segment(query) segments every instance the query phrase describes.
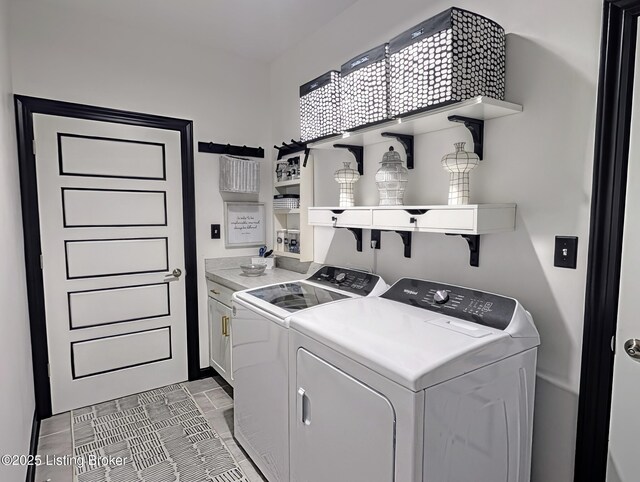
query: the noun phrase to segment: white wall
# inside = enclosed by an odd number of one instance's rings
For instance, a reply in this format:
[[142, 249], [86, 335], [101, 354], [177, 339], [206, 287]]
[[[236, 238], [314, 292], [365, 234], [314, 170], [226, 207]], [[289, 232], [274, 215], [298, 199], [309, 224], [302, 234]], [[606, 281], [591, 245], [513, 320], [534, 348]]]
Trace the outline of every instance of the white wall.
[[[18, 168], [15, 135], [8, 38], [8, 0], [0, 0], [0, 227], [0, 251], [2, 255], [2, 274], [0, 278], [0, 391], [0, 454], [29, 454], [31, 427], [35, 406], [34, 397], [24, 261]], [[0, 480], [10, 482], [24, 480], [26, 467], [0, 465]]]
[[[55, 2], [13, 2], [11, 21], [13, 82], [14, 92], [22, 94], [194, 120], [194, 143], [205, 141], [268, 147], [270, 138], [267, 107], [269, 91], [267, 66], [226, 54], [215, 46], [195, 44], [184, 38], [161, 35], [150, 24], [148, 31], [91, 15], [89, 9], [68, 10]], [[210, 240], [210, 223], [223, 223], [223, 201], [218, 190], [218, 155], [195, 153], [195, 166], [200, 334], [201, 349], [200, 358], [201, 366], [209, 366], [204, 258], [253, 254], [255, 249], [225, 250], [223, 240]], [[271, 187], [267, 184], [259, 199], [270, 204]], [[270, 162], [264, 161], [263, 179], [271, 179]]]
[[[524, 113], [486, 123], [484, 160], [472, 174], [472, 202], [517, 202], [517, 228], [514, 232], [482, 236], [479, 269], [468, 266], [468, 251], [464, 239], [434, 234], [414, 235], [412, 259], [404, 259], [400, 237], [392, 233], [383, 233], [381, 250], [377, 254], [377, 270], [389, 283], [405, 275], [471, 286], [516, 297], [533, 315], [542, 337], [539, 358], [534, 444], [533, 480], [538, 481], [572, 481], [583, 314], [601, 11], [601, 0], [528, 1], [524, 0], [458, 0], [455, 5], [486, 15], [502, 24], [507, 32], [507, 100], [524, 105]], [[286, 139], [299, 134], [298, 107], [298, 86], [368, 49], [386, 41], [398, 33], [451, 6], [448, 0], [419, 1], [411, 0], [362, 0], [271, 64], [273, 139]], [[406, 204], [446, 203], [448, 179], [439, 162], [443, 154], [453, 151], [453, 141], [471, 139], [464, 126], [416, 137], [416, 169], [411, 171]], [[351, 232], [316, 227], [316, 246], [322, 246], [321, 238], [330, 243], [326, 256], [315, 260], [370, 268], [376, 265], [366, 232], [363, 253], [357, 253]], [[347, 151], [316, 151], [316, 205], [337, 206], [339, 191], [332, 174], [342, 164], [338, 161], [353, 159]], [[356, 205], [377, 204], [377, 194], [373, 177], [383, 153], [391, 144], [404, 155], [402, 147], [389, 141], [365, 148], [365, 174], [356, 187]], [[553, 267], [554, 235], [580, 236], [578, 270], [568, 270]]]

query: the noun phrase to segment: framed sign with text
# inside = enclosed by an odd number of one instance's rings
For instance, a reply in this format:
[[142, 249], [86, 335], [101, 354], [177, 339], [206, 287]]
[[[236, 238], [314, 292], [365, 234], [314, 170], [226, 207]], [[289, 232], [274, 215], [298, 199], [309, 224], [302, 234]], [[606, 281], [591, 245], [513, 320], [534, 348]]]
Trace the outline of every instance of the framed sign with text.
[[250, 202], [225, 202], [225, 247], [231, 248], [240, 247], [262, 246], [266, 244], [265, 210], [264, 203]]

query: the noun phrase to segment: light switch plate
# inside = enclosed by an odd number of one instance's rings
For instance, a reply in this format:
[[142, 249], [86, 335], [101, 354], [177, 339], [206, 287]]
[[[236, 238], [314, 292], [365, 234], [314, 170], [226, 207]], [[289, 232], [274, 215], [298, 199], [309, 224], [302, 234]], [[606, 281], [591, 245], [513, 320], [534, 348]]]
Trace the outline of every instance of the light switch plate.
[[221, 225], [219, 224], [211, 224], [211, 239], [220, 239], [221, 237]]
[[556, 236], [555, 239], [554, 262], [554, 266], [573, 269], [576, 269], [577, 261], [578, 237], [570, 236]]

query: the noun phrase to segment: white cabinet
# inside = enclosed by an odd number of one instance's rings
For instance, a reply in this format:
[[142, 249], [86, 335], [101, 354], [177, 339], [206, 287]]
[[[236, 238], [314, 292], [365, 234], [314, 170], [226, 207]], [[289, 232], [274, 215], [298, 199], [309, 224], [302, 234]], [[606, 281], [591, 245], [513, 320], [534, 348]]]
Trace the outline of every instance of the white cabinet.
[[388, 482], [394, 480], [394, 464], [395, 416], [394, 409], [387, 398], [351, 377], [330, 364], [301, 348], [296, 354], [296, 385], [289, 389], [296, 390], [295, 420], [291, 425], [291, 476], [290, 480], [310, 482], [347, 481]]
[[476, 204], [474, 205], [451, 205], [403, 206], [381, 207], [361, 207], [351, 208], [317, 207], [309, 208], [309, 223], [314, 226], [346, 227], [395, 231], [432, 232], [440, 233], [476, 235], [506, 231], [512, 231], [515, 227], [516, 204]]
[[308, 221], [310, 225], [319, 226], [352, 227], [369, 227], [372, 223], [372, 209], [338, 208], [310, 208], [309, 211]]
[[383, 209], [375, 210], [373, 217], [373, 226], [390, 227], [394, 229], [403, 230], [421, 229], [438, 231], [436, 230], [473, 230], [475, 226], [475, 213], [473, 208], [462, 208], [460, 209], [413, 209], [415, 210]]
[[[228, 382], [233, 387], [232, 364], [232, 324], [233, 312], [231, 306], [231, 296], [233, 291], [228, 288], [213, 282], [207, 280], [209, 294], [208, 301], [208, 318], [209, 328], [210, 366]], [[227, 301], [228, 305], [224, 302]]]

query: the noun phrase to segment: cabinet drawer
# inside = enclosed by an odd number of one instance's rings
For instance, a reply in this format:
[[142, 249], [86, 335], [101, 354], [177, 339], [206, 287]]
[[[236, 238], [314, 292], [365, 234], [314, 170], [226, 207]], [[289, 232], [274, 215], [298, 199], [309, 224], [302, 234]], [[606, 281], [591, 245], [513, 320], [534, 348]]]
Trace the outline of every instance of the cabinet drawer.
[[233, 306], [232, 305], [232, 297], [234, 290], [213, 281], [207, 279], [207, 288], [209, 297], [214, 299], [229, 307]]
[[471, 231], [475, 229], [475, 212], [473, 208], [463, 209], [430, 209], [422, 214], [416, 213], [415, 211], [409, 212], [403, 209], [382, 209], [373, 211], [373, 227], [389, 228], [389, 227], [401, 230], [425, 229], [434, 230], [445, 232], [449, 230], [467, 230]]
[[339, 209], [332, 210], [330, 209], [309, 209], [308, 222], [311, 225], [346, 227], [370, 227], [372, 220], [372, 211], [368, 209], [343, 210]]

